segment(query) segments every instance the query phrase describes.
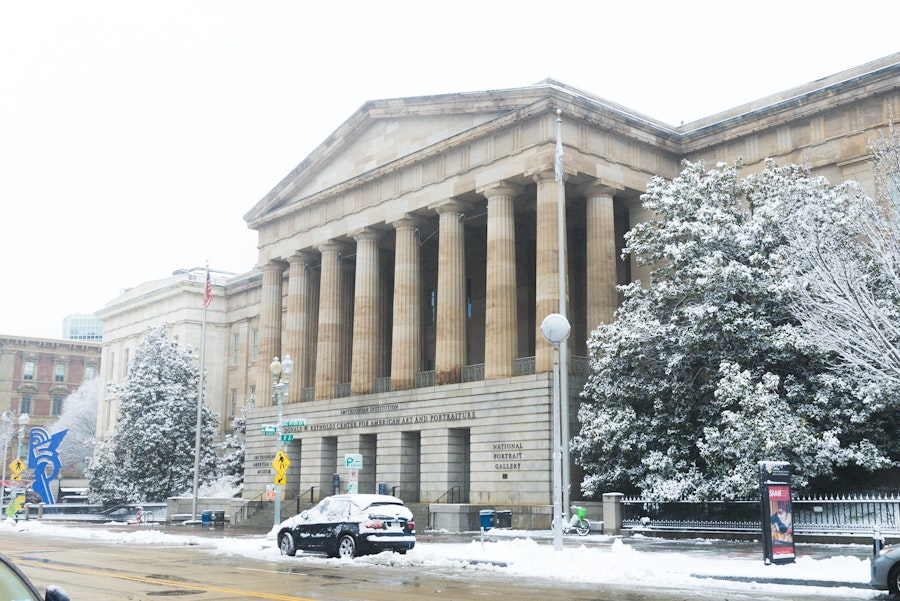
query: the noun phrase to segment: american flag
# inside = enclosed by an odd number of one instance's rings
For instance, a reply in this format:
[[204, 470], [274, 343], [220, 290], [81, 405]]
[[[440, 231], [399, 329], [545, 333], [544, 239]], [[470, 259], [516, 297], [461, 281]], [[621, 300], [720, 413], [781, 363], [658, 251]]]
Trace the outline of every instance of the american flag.
[[204, 305], [207, 309], [210, 306], [212, 298], [212, 290], [209, 270], [207, 267], [206, 274], [206, 279], [204, 295]]

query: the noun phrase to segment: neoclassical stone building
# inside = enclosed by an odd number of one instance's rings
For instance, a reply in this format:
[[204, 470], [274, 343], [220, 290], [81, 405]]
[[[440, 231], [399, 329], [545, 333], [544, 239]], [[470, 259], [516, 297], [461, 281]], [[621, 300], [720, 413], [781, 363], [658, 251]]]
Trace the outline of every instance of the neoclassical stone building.
[[[362, 454], [365, 463], [358, 474], [360, 492], [375, 492], [380, 484], [411, 502], [453, 501], [462, 505], [545, 507], [551, 502], [551, 403], [553, 350], [538, 331], [543, 318], [559, 309], [557, 222], [558, 185], [554, 174], [557, 114], [561, 110], [565, 209], [567, 315], [572, 326], [568, 349], [571, 430], [577, 431], [574, 408], [587, 371], [586, 341], [595, 325], [611, 320], [618, 301], [616, 284], [648, 278], [641, 268], [620, 258], [624, 234], [632, 224], [649, 219], [639, 200], [651, 176], [675, 177], [682, 161], [732, 162], [741, 156], [747, 173], [760, 169], [765, 158], [806, 164], [833, 182], [854, 178], [871, 187], [872, 177], [866, 140], [900, 111], [900, 53], [677, 128], [604, 99], [551, 80], [520, 88], [367, 102], [244, 216], [259, 236], [259, 270], [222, 286], [226, 307], [220, 325], [228, 342], [214, 351], [222, 358], [221, 390], [237, 390], [241, 401], [254, 393], [256, 406], [248, 425], [245, 498], [254, 498], [274, 482], [271, 461], [279, 442], [261, 429], [277, 420], [268, 362], [289, 353], [295, 364], [283, 410], [285, 419], [306, 419], [306, 426], [288, 426], [286, 497], [331, 494], [336, 473], [344, 490], [348, 482], [345, 454]], [[572, 498], [579, 498], [578, 473], [573, 470]], [[104, 321], [104, 347], [115, 330]]]

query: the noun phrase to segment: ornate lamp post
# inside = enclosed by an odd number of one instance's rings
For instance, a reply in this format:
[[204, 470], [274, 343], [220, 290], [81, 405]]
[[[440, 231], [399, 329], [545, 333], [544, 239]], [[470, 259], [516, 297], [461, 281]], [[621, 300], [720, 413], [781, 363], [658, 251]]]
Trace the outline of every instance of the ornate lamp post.
[[562, 538], [563, 521], [562, 498], [563, 481], [562, 450], [562, 427], [561, 420], [562, 412], [560, 382], [560, 344], [568, 338], [570, 331], [570, 325], [566, 317], [560, 314], [554, 313], [547, 316], [541, 324], [541, 331], [544, 338], [554, 345], [552, 433], [553, 517], [552, 527], [554, 536], [554, 546], [556, 551], [561, 551], [563, 547]]
[[[293, 368], [293, 362], [289, 355], [285, 355], [284, 361], [280, 363], [278, 357], [275, 357], [269, 367], [273, 380], [273, 404], [277, 406], [277, 418], [276, 425], [279, 438], [276, 447], [276, 455], [283, 450], [283, 442], [281, 438], [282, 432], [283, 410], [283, 405], [287, 395], [289, 384], [289, 377]], [[283, 490], [280, 485], [276, 485], [275, 503], [274, 510], [274, 525], [277, 526], [281, 521], [281, 498]], [[282, 375], [285, 377], [282, 382]]]

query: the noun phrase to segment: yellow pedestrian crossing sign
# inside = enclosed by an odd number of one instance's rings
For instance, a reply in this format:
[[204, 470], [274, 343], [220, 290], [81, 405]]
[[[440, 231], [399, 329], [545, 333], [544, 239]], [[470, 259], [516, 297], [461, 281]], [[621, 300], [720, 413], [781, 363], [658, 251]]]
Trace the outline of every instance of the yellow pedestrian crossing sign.
[[279, 450], [271, 464], [274, 469], [275, 469], [276, 473], [282, 476], [285, 474], [290, 464], [290, 461], [286, 455], [283, 450]]
[[26, 469], [27, 465], [21, 458], [16, 458], [9, 466], [13, 473], [13, 474], [17, 476]]
[[286, 483], [286, 477], [281, 474], [274, 477], [274, 484], [279, 485], [285, 485]]

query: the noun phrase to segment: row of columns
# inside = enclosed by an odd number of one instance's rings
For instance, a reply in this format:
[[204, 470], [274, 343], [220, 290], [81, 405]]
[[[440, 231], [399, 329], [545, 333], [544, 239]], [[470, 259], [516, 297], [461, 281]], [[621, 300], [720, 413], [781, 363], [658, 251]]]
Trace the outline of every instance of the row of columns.
[[[309, 268], [315, 256], [305, 251], [263, 266], [259, 334], [259, 357], [264, 358], [292, 354], [296, 368], [291, 388], [296, 391], [315, 385], [315, 399], [334, 398], [342, 376], [342, 362], [348, 345], [351, 349], [351, 394], [371, 394], [376, 377], [381, 373], [382, 347], [387, 335], [382, 305], [379, 232], [368, 227], [354, 235], [356, 262], [355, 280], [344, 282], [341, 266], [342, 245], [329, 241], [318, 246], [321, 267], [317, 278]], [[511, 377], [517, 352], [517, 294], [514, 201], [523, 191], [523, 187], [502, 181], [478, 190], [488, 201], [485, 318], [485, 379]], [[466, 358], [466, 313], [464, 204], [452, 199], [430, 206], [439, 216], [435, 384], [458, 383]], [[415, 216], [406, 216], [392, 224], [395, 230], [395, 248], [390, 380], [392, 391], [413, 388], [423, 357], [421, 260], [418, 233], [421, 222]], [[587, 316], [589, 325], [610, 322], [617, 304], [613, 187], [593, 185], [580, 190], [587, 200]], [[543, 317], [559, 310], [557, 218], [558, 191], [554, 171], [536, 175], [537, 195], [535, 369], [539, 373], [553, 370], [552, 346], [538, 332]], [[344, 289], [353, 287], [353, 330], [349, 346], [343, 338], [345, 316]], [[281, 343], [282, 320], [282, 273], [288, 267], [288, 293], [284, 347]], [[270, 378], [267, 361], [260, 361], [258, 382], [266, 382]]]

